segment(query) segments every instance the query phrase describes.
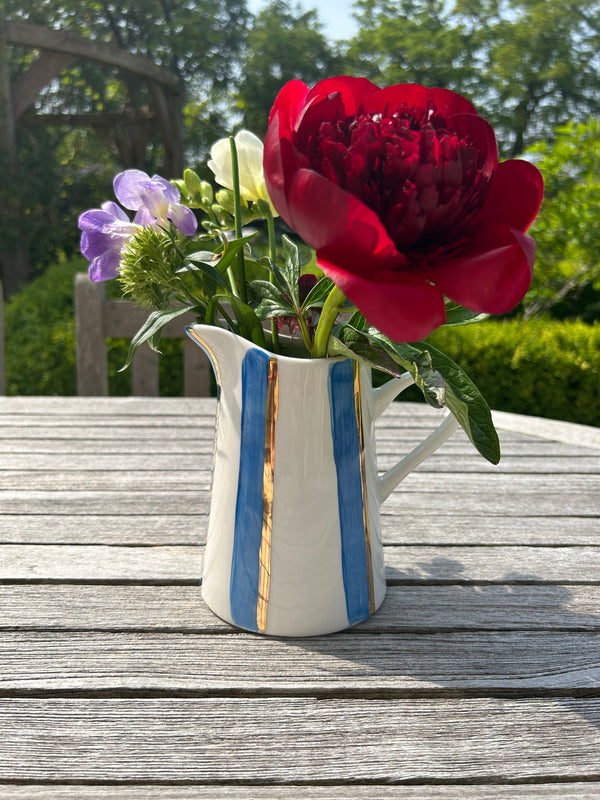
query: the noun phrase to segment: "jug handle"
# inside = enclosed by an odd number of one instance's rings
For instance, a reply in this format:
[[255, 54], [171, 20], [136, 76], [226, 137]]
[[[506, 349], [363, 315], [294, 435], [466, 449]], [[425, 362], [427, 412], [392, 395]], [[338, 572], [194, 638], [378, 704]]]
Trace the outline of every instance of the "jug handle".
[[[378, 477], [378, 490], [379, 504], [383, 503], [400, 482], [426, 458], [442, 445], [456, 429], [459, 424], [453, 414], [449, 413], [432, 433], [399, 461], [396, 465], [382, 475]], [[407, 373], [399, 378], [393, 379], [382, 386], [373, 390], [373, 415], [376, 419], [382, 414], [395, 397], [414, 382], [411, 374]]]

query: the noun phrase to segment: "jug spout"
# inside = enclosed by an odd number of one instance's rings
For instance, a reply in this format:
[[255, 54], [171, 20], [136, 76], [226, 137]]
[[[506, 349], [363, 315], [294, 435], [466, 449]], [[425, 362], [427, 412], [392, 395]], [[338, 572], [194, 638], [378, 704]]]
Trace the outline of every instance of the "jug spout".
[[186, 327], [186, 334], [205, 351], [211, 362], [218, 386], [234, 378], [239, 372], [240, 366], [246, 353], [249, 349], [256, 348], [254, 344], [223, 328], [209, 325], [194, 324]]

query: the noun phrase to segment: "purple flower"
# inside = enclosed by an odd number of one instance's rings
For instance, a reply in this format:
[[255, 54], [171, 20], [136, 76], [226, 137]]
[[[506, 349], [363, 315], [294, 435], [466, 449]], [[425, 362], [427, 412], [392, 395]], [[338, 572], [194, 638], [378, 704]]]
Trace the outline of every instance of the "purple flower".
[[168, 224], [169, 220], [186, 236], [194, 235], [198, 222], [192, 210], [179, 203], [180, 193], [170, 182], [157, 175], [151, 177], [139, 170], [131, 169], [117, 174], [113, 183], [116, 197], [125, 208], [137, 212], [132, 222], [120, 206], [111, 201], [105, 202], [100, 209], [94, 209], [84, 212], [79, 218], [78, 226], [82, 232], [80, 246], [82, 254], [90, 261], [89, 274], [92, 281], [102, 281], [117, 277], [122, 249], [141, 227], [155, 227]]
[[192, 210], [180, 204], [180, 193], [169, 181], [155, 174], [152, 179], [143, 171], [131, 169], [118, 174], [114, 180], [114, 190], [117, 198], [125, 208], [136, 211], [134, 222], [144, 226], [154, 226], [156, 222], [164, 224], [169, 220], [185, 235], [190, 236], [195, 233], [197, 226], [197, 220]]
[[82, 254], [90, 261], [89, 270], [90, 278], [94, 281], [108, 280], [117, 276], [121, 251], [123, 247], [134, 235], [140, 226], [131, 222], [123, 210], [115, 202], [109, 201], [102, 204], [101, 209], [92, 209], [81, 214], [77, 225], [82, 232], [80, 246]]

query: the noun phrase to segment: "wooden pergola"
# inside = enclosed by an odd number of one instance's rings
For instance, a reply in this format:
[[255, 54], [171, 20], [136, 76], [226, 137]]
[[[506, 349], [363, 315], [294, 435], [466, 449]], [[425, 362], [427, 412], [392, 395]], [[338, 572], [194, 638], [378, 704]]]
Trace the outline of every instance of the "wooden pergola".
[[[120, 125], [129, 133], [118, 142], [121, 159], [127, 167], [142, 167], [144, 135], [136, 140], [136, 132], [153, 128], [160, 132], [164, 148], [163, 175], [169, 178], [180, 176], [183, 170], [182, 137], [182, 112], [183, 90], [181, 79], [171, 71], [157, 65], [148, 59], [103, 42], [85, 38], [67, 31], [50, 29], [26, 23], [0, 20], [0, 147], [16, 160], [18, 122], [27, 109], [31, 107], [42, 90], [68, 66], [79, 59], [91, 60], [118, 70], [124, 80], [141, 79], [147, 85], [150, 98], [150, 108], [119, 113], [61, 114], [39, 114], [36, 119], [41, 123], [93, 128], [101, 133], [114, 130]], [[27, 253], [0, 253], [0, 272], [8, 294], [26, 282], [28, 270]], [[6, 55], [9, 45], [38, 50], [38, 56], [28, 69], [11, 82]]]

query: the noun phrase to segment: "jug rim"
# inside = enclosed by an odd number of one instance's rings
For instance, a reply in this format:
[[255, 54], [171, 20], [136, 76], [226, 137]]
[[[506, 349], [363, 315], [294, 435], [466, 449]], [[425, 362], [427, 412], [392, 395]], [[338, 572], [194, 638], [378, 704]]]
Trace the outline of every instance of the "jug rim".
[[[270, 357], [275, 357], [279, 361], [290, 362], [296, 364], [304, 362], [314, 364], [318, 364], [338, 362], [346, 360], [357, 360], [347, 356], [342, 355], [336, 356], [327, 356], [320, 358], [311, 358], [304, 348], [306, 355], [298, 356], [282, 353], [276, 353], [261, 346], [245, 338], [226, 328], [215, 325], [208, 325], [201, 323], [194, 323], [185, 327], [186, 332], [193, 331], [200, 337], [202, 331], [208, 331], [217, 330], [247, 344], [248, 348], [253, 348], [265, 353]], [[278, 338], [289, 346], [293, 338], [287, 335], [282, 335]], [[300, 348], [304, 346], [300, 341], [296, 340], [292, 346], [296, 345], [301, 353]], [[271, 332], [266, 330], [264, 335], [269, 336]]]

